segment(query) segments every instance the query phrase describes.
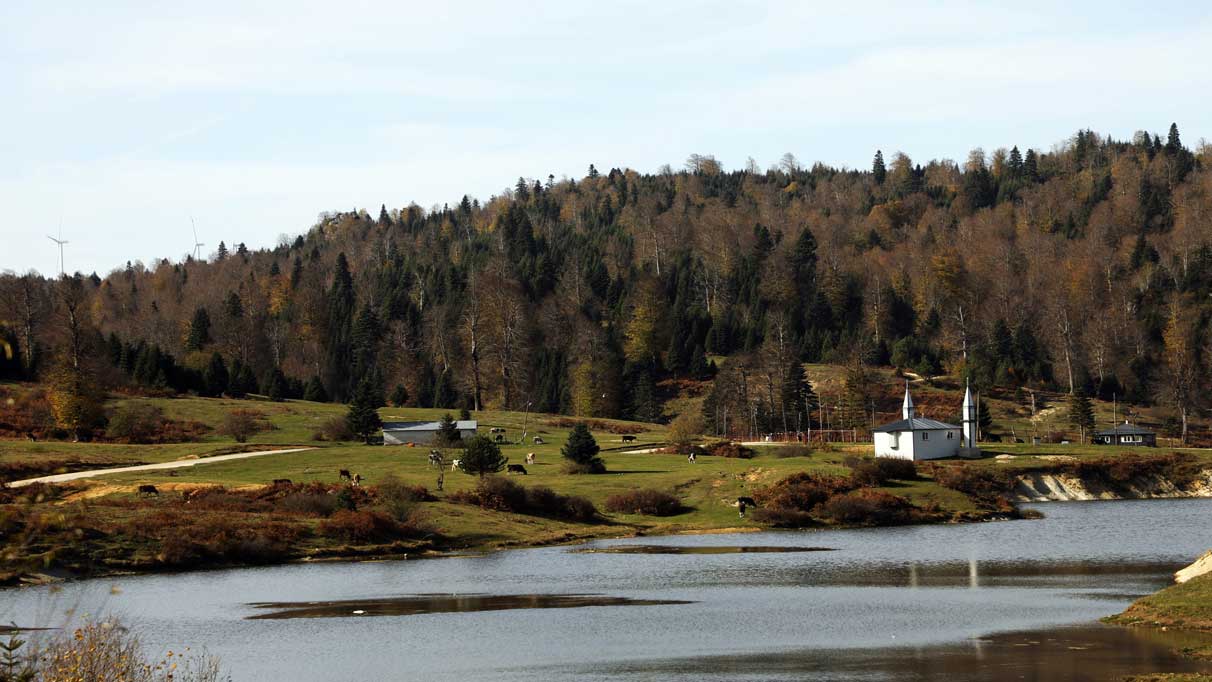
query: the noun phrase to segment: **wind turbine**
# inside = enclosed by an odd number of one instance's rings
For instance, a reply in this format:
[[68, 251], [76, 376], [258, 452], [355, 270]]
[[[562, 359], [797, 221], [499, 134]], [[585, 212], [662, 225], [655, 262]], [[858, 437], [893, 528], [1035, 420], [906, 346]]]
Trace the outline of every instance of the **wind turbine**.
[[201, 247], [205, 245], [199, 242], [196, 230], [196, 223], [191, 215], [191, 225], [193, 228], [193, 233], [195, 241], [193, 254], [194, 260], [201, 260]]
[[59, 225], [59, 238], [52, 237], [48, 235], [48, 239], [54, 242], [58, 245], [60, 253], [60, 274], [62, 277], [65, 273], [64, 262], [64, 252], [63, 248], [65, 244], [70, 243], [66, 240], [61, 240], [62, 235], [61, 224]]

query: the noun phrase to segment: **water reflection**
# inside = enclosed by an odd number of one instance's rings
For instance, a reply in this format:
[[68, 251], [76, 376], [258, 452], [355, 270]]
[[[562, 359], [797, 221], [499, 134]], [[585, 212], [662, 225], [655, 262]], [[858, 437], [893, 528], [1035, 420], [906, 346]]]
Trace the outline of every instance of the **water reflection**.
[[485, 595], [481, 594], [447, 595], [430, 594], [370, 599], [317, 602], [269, 602], [248, 604], [253, 608], [271, 610], [271, 612], [248, 616], [248, 620], [276, 620], [298, 618], [319, 618], [377, 616], [398, 616], [441, 613], [496, 611], [518, 609], [580, 608], [594, 606], [663, 606], [693, 603], [682, 600], [636, 599], [624, 597], [584, 594]]

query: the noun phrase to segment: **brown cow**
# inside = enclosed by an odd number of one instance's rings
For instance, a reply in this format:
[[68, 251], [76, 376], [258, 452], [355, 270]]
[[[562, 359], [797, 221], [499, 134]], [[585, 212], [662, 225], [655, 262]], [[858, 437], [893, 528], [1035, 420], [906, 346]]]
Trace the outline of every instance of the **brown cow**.
[[146, 484], [138, 486], [137, 493], [140, 496], [159, 496], [159, 492], [154, 485]]

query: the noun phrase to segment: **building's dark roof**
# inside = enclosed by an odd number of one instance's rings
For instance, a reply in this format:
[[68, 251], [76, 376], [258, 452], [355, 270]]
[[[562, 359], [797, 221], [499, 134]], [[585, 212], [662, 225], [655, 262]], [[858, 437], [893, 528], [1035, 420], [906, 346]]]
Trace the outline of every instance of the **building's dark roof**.
[[1114, 428], [1096, 432], [1095, 436], [1137, 435], [1155, 435], [1154, 431], [1131, 424], [1118, 424]]
[[[381, 428], [385, 431], [417, 431], [421, 432], [434, 431], [438, 430], [440, 426], [440, 422], [436, 421], [428, 422], [412, 421], [414, 422], [384, 422]], [[473, 420], [461, 420], [456, 422], [456, 428], [461, 431], [477, 429], [477, 421]]]
[[903, 420], [879, 426], [872, 431], [877, 432], [893, 432], [916, 431], [947, 430], [957, 430], [961, 427], [926, 418], [916, 417], [911, 420]]

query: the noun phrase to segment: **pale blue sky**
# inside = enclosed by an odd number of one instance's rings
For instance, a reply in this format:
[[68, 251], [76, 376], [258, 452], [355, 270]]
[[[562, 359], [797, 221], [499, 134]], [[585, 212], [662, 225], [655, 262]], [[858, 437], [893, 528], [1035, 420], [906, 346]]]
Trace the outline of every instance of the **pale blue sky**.
[[63, 222], [68, 268], [104, 273], [128, 260], [179, 259], [192, 249], [191, 214], [209, 254], [221, 239], [257, 247], [307, 230], [320, 211], [455, 202], [465, 193], [484, 199], [514, 184], [517, 177], [580, 176], [590, 163], [652, 171], [665, 162], [678, 167], [690, 153], [713, 154], [732, 169], [752, 156], [765, 168], [789, 150], [803, 162], [867, 167], [876, 148], [907, 153], [916, 160], [965, 157], [971, 147], [1050, 147], [1082, 126], [1127, 139], [1140, 127], [1162, 132], [1176, 120], [1188, 145], [1212, 134], [1212, 7], [1206, 3], [983, 3], [780, 3], [654, 1], [490, 3], [215, 1], [184, 10], [162, 2], [53, 2], [0, 1], [0, 205], [0, 270], [57, 272], [57, 251], [46, 238]]

